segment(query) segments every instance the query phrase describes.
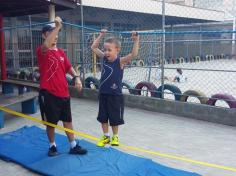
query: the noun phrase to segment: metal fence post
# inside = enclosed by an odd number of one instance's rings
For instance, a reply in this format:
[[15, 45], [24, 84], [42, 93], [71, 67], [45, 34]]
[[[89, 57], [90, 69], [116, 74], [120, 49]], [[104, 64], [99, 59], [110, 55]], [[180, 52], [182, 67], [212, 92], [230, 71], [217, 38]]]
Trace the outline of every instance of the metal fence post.
[[[233, 59], [235, 59], [235, 53], [236, 55], [235, 50], [235, 42], [236, 36], [234, 32], [232, 35], [232, 47], [231, 54]], [[236, 28], [236, 18], [234, 18], [233, 21], [233, 29], [235, 32]]]
[[[174, 37], [173, 32], [171, 35], [171, 56], [173, 59], [174, 55]], [[171, 31], [172, 33], [174, 28], [174, 27], [175, 26], [171, 25]]]
[[[7, 79], [7, 73], [6, 62], [5, 47], [4, 45], [5, 41], [4, 43], [5, 38], [4, 37], [4, 32], [2, 29], [0, 32], [0, 61], [1, 65], [0, 63], [1, 67], [1, 79], [3, 80]], [[3, 17], [1, 13], [0, 15], [0, 28], [3, 28], [4, 26]]]
[[162, 94], [162, 98], [164, 98], [164, 69], [165, 53], [165, 0], [163, 0], [162, 3], [162, 33], [163, 31], [162, 38], [162, 51], [161, 66], [161, 70], [162, 70], [161, 74], [161, 78]]
[[30, 37], [30, 41], [31, 55], [31, 66], [33, 69], [34, 65], [34, 61], [33, 46], [32, 31], [32, 26], [31, 28], [32, 24], [31, 15], [27, 16], [29, 17], [29, 27]]
[[81, 30], [82, 34], [81, 38], [82, 40], [82, 61], [81, 65], [82, 71], [83, 77], [82, 75], [83, 81], [83, 86], [85, 86], [85, 76], [84, 65], [85, 67], [84, 62], [84, 54], [85, 50], [84, 46], [85, 42], [84, 35], [84, 18], [83, 14], [84, 16], [83, 11], [83, 5], [82, 0], [81, 1], [80, 5], [81, 9], [81, 22], [82, 32]]
[[[199, 48], [200, 58], [202, 55], [202, 34], [200, 32], [200, 36], [198, 37], [200, 37]], [[199, 31], [202, 31], [202, 27], [201, 24], [199, 29], [201, 30]]]

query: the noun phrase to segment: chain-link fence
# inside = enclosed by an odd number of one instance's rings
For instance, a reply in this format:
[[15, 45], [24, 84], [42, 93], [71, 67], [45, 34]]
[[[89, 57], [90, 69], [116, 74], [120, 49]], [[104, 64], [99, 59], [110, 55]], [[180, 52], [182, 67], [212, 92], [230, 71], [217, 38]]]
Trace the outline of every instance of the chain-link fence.
[[[86, 1], [76, 9], [57, 13], [62, 17], [64, 22], [63, 27], [59, 35], [58, 46], [64, 49], [73, 66], [81, 75], [86, 87], [90, 87], [94, 84], [93, 88], [98, 88], [102, 68], [101, 61], [92, 51], [90, 47], [102, 28], [106, 28], [108, 31], [107, 37], [114, 36], [120, 40], [122, 44], [120, 56], [123, 56], [132, 51], [133, 42], [130, 37], [132, 29], [138, 31], [140, 38], [140, 43], [139, 54], [130, 64], [125, 66], [123, 79], [124, 93], [138, 94], [160, 98], [165, 98], [186, 101], [214, 104], [216, 99], [222, 100], [226, 100], [227, 105], [217, 100], [217, 105], [235, 107], [236, 88], [235, 85], [236, 68], [235, 51], [235, 21], [234, 10], [227, 10], [228, 6], [232, 6], [232, 4], [223, 1], [226, 8], [222, 9], [217, 5], [218, 1], [213, 2], [213, 6], [209, 5], [204, 9], [200, 0], [171, 1], [133, 0], [123, 1], [106, 0], [102, 1], [95, 1], [91, 4]], [[46, 20], [45, 15], [35, 15], [31, 16], [10, 19], [6, 19], [5, 26], [11, 27], [4, 29], [5, 37], [5, 47], [8, 75], [9, 78], [20, 78], [38, 81], [39, 76], [38, 73], [35, 53], [37, 47], [42, 43], [41, 28]], [[229, 11], [234, 19], [225, 19], [229, 16]], [[103, 40], [99, 46], [102, 50], [103, 46]]]

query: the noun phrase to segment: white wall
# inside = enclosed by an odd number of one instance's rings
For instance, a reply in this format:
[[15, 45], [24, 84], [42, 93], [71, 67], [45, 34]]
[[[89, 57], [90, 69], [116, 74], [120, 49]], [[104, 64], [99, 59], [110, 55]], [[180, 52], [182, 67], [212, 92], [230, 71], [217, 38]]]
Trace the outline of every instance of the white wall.
[[209, 9], [220, 10], [225, 11], [225, 19], [231, 19], [236, 17], [236, 0], [194, 0], [194, 3], [196, 7]]
[[193, 0], [167, 0], [164, 2], [170, 3], [179, 4], [180, 5], [193, 6]]
[[[86, 6], [94, 7], [111, 9], [129, 11], [152, 14], [157, 14], [161, 15], [162, 13], [162, 2], [159, 2], [151, 0], [98, 0], [83, 0], [83, 4]], [[189, 18], [208, 20], [221, 21], [224, 19], [224, 12], [220, 11], [201, 9], [196, 8], [192, 7], [179, 5], [168, 3], [166, 3], [166, 14], [167, 16], [171, 16]]]

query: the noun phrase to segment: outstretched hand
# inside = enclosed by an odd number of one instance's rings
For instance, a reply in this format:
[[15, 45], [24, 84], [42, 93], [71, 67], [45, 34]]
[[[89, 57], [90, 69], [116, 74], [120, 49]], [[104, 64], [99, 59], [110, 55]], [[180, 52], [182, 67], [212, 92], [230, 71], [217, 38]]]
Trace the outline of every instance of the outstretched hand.
[[135, 41], [137, 41], [139, 38], [138, 32], [136, 31], [132, 31], [132, 35], [131, 38]]
[[55, 24], [57, 28], [61, 29], [62, 25], [62, 19], [58, 16], [57, 16], [54, 21], [55, 21]]
[[102, 29], [100, 33], [101, 36], [104, 37], [106, 35], [107, 29]]

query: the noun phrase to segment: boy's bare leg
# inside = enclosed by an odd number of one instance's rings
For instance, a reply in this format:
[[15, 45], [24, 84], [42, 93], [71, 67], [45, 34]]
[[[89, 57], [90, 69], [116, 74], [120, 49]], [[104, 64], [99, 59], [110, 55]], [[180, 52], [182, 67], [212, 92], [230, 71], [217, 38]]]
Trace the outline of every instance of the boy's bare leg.
[[46, 126], [46, 129], [49, 142], [51, 143], [55, 142], [55, 128], [50, 126]]
[[97, 146], [99, 147], [103, 147], [107, 144], [110, 143], [110, 138], [108, 133], [109, 129], [108, 123], [101, 123], [102, 131], [103, 129], [103, 134], [102, 138], [98, 141]]
[[46, 130], [48, 138], [50, 144], [48, 154], [48, 156], [53, 157], [51, 156], [56, 156], [58, 153], [57, 152], [55, 140], [55, 128], [50, 126], [46, 126]]
[[113, 135], [118, 135], [118, 126], [112, 126]]
[[[87, 150], [83, 148], [80, 146], [78, 145], [80, 144], [75, 141], [75, 137], [73, 133], [69, 132], [65, 131], [67, 132], [65, 132], [67, 136], [70, 143], [70, 147], [71, 147], [69, 154], [77, 154], [82, 155], [87, 153]], [[72, 122], [63, 122], [64, 129], [65, 128], [67, 128], [73, 130], [73, 127]]]
[[[69, 140], [69, 142], [71, 142], [75, 140], [74, 134], [66, 131], [65, 132]], [[73, 130], [73, 127], [72, 122], [63, 122], [63, 126], [66, 128]]]
[[108, 123], [101, 123], [102, 129], [104, 134], [108, 134], [109, 129], [107, 128], [109, 128]]

